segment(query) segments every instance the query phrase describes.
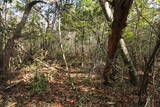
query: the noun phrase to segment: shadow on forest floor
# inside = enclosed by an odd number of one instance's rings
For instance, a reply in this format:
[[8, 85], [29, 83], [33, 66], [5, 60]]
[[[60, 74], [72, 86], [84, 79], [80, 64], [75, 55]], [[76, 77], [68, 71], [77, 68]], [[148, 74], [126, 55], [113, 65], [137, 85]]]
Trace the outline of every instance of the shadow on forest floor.
[[10, 83], [0, 88], [0, 107], [113, 107], [132, 107], [131, 104], [135, 107], [136, 103], [137, 105], [138, 97], [135, 90], [137, 90], [137, 89], [128, 85], [124, 85], [124, 81], [120, 82], [121, 80], [118, 80], [119, 82], [115, 83], [116, 87], [108, 87], [104, 86], [101, 82], [102, 81], [98, 71], [91, 72], [89, 73], [87, 69], [83, 69], [70, 67], [70, 79], [67, 74], [67, 73], [64, 69], [64, 68], [57, 64], [53, 64], [53, 65], [41, 68], [36, 70], [36, 72], [40, 72], [45, 74], [48, 78], [48, 83], [47, 87], [44, 91], [38, 92], [34, 91], [31, 80], [34, 76], [35, 74], [35, 70], [30, 70], [16, 71], [19, 73], [15, 73], [15, 78], [10, 78], [10, 79], [8, 83]]

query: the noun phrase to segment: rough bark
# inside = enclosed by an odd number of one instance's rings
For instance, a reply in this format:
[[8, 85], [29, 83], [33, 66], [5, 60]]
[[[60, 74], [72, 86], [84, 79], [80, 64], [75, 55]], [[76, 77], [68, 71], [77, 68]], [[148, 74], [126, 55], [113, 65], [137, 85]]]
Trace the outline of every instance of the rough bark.
[[20, 22], [18, 23], [20, 24], [17, 24], [16, 28], [13, 34], [12, 38], [11, 38], [8, 40], [6, 45], [1, 54], [2, 54], [2, 58], [0, 59], [1, 65], [0, 63], [1, 67], [0, 65], [0, 71], [1, 69], [3, 73], [7, 72], [9, 67], [9, 62], [12, 55], [13, 49], [15, 44], [15, 40], [19, 39], [21, 36], [22, 29], [23, 29], [25, 25], [28, 18], [30, 12], [33, 6], [38, 3], [46, 3], [42, 1], [34, 1], [32, 2], [31, 2], [26, 5], [24, 13], [22, 18]]
[[[126, 26], [127, 17], [129, 13], [129, 9], [130, 9], [133, 2], [133, 0], [116, 0], [113, 5], [114, 7], [113, 6], [114, 11], [113, 16], [113, 20], [111, 28], [112, 30], [111, 35], [110, 33], [108, 40], [109, 38], [108, 43], [108, 57], [106, 61], [106, 66], [104, 71], [104, 75], [103, 75], [105, 80], [105, 84], [108, 84], [110, 82], [110, 78], [109, 75], [111, 75], [112, 71], [112, 64], [114, 60], [115, 55], [118, 48], [118, 45], [122, 35], [122, 31]], [[109, 15], [105, 14], [107, 20], [110, 21], [112, 20], [112, 16], [110, 14], [111, 12], [107, 10], [106, 9], [107, 8], [109, 8], [108, 4], [110, 3], [106, 4], [107, 2], [104, 0], [100, 0], [100, 4], [104, 13], [108, 13], [106, 12], [108, 11]]]

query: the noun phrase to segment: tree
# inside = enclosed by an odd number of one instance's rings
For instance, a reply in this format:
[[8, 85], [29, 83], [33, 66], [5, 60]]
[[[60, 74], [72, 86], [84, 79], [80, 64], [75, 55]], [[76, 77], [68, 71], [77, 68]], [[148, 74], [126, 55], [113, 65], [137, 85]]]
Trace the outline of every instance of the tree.
[[[135, 74], [136, 74], [135, 71], [136, 70], [130, 57], [128, 51], [126, 47], [126, 45], [123, 38], [121, 38], [120, 41], [120, 48], [121, 52], [120, 53], [122, 57], [125, 64], [128, 65], [130, 77], [130, 82], [134, 85], [138, 84], [137, 83], [137, 80]], [[101, 6], [107, 21], [111, 23], [113, 20], [113, 14], [109, 6], [109, 2], [105, 2], [104, 0], [99, 0]]]
[[111, 80], [110, 81], [110, 76], [112, 73], [113, 68], [113, 64], [115, 57], [116, 52], [118, 48], [118, 45], [122, 35], [123, 31], [122, 30], [128, 25], [126, 24], [128, 13], [129, 15], [129, 9], [130, 9], [133, 2], [133, 0], [120, 0], [116, 1], [114, 0], [112, 3], [113, 9], [114, 11], [113, 16], [113, 20], [111, 28], [112, 30], [110, 36], [109, 34], [108, 43], [108, 57], [106, 61], [106, 65], [103, 76], [104, 76], [105, 82], [105, 84], [110, 84]]
[[15, 40], [19, 39], [22, 35], [21, 34], [22, 30], [24, 27], [27, 21], [27, 19], [32, 8], [32, 7], [38, 3], [46, 3], [42, 1], [33, 1], [31, 2], [30, 2], [26, 5], [25, 10], [23, 16], [21, 20], [17, 26], [14, 32], [13, 31], [13, 36], [8, 40], [5, 46], [5, 47], [0, 54], [1, 54], [0, 57], [1, 55], [0, 61], [1, 65], [0, 63], [0, 72], [3, 73], [7, 72], [9, 67], [9, 62], [12, 55], [14, 44], [15, 46]]

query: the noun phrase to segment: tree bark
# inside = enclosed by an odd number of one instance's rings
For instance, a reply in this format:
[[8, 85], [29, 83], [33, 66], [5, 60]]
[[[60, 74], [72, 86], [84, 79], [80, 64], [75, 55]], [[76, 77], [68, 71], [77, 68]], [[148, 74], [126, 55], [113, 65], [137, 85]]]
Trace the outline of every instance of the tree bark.
[[[133, 0], [120, 0], [114, 1], [114, 5], [113, 3], [114, 9], [113, 17], [112, 19], [112, 14], [110, 13], [112, 13], [109, 7], [109, 3], [104, 0], [99, 0], [103, 11], [105, 14], [106, 19], [110, 22], [113, 20], [111, 28], [112, 30], [111, 35], [110, 33], [108, 40], [109, 38], [108, 43], [108, 57], [106, 61], [106, 66], [104, 71], [104, 75], [102, 76], [104, 76], [105, 84], [108, 84], [110, 81], [110, 76], [112, 72], [112, 63], [113, 65], [115, 55], [118, 48], [118, 45], [122, 35], [122, 31], [126, 26], [127, 17], [129, 13], [129, 9], [130, 9], [133, 2]], [[134, 73], [129, 73], [132, 75], [134, 75]], [[134, 78], [135, 83], [136, 83], [136, 79]], [[126, 59], [128, 58], [127, 56]], [[123, 48], [122, 49], [123, 51]]]
[[121, 48], [120, 46], [121, 49], [119, 50], [123, 51], [121, 53], [122, 59], [123, 57], [124, 64], [128, 66], [128, 70], [130, 78], [130, 83], [131, 83], [136, 86], [137, 84], [136, 71], [136, 70], [130, 57], [127, 49], [125, 44], [124, 39], [120, 39], [120, 44]]
[[10, 58], [11, 58], [13, 50], [15, 44], [15, 40], [19, 39], [21, 36], [22, 29], [23, 29], [25, 25], [27, 20], [32, 7], [36, 4], [39, 3], [46, 3], [42, 1], [33, 1], [29, 3], [28, 3], [25, 8], [25, 10], [23, 16], [21, 20], [17, 26], [13, 34], [13, 37], [8, 40], [6, 45], [4, 49], [3, 49], [1, 54], [2, 56], [2, 58], [0, 58], [0, 68], [1, 72], [5, 73], [6, 72], [8, 71]]
[[3, 72], [3, 57], [1, 53], [0, 54], [0, 76]]
[[3, 58], [2, 54], [3, 46], [3, 31], [4, 25], [1, 12], [0, 10], [0, 75], [2, 73], [3, 63]]

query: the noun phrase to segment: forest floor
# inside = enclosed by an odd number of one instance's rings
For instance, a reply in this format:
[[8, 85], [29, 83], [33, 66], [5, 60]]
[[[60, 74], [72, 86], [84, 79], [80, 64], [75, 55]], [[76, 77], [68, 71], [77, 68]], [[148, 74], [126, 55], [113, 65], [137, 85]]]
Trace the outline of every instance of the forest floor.
[[[103, 65], [96, 69], [97, 67], [93, 70], [89, 68], [86, 68], [76, 65], [77, 66], [69, 65], [69, 72], [70, 70], [69, 76], [65, 68], [65, 64], [59, 63], [50, 63], [39, 61], [37, 62], [24, 67], [18, 70], [10, 72], [8, 75], [11, 78], [1, 85], [0, 90], [0, 107], [132, 107], [136, 107], [135, 105], [138, 101], [137, 88], [129, 84], [126, 80], [129, 81], [129, 80], [123, 78], [128, 78], [128, 76], [124, 77], [118, 78], [116, 80], [113, 87], [108, 87], [103, 85], [102, 80], [101, 74], [99, 69], [103, 69]], [[35, 75], [38, 73], [43, 73], [45, 76], [40, 77], [39, 80], [35, 80]], [[47, 81], [45, 84], [43, 81], [45, 77]]]

